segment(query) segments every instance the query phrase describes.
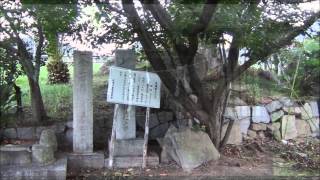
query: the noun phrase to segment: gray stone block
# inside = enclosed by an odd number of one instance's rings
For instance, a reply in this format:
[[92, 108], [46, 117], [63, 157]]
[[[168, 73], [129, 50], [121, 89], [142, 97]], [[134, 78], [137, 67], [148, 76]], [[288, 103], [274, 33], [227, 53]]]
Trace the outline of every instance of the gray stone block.
[[283, 106], [283, 104], [279, 101], [272, 101], [272, 102], [268, 104], [265, 106], [269, 113], [271, 113], [282, 108]]
[[282, 139], [288, 140], [289, 139], [293, 139], [297, 137], [298, 133], [296, 128], [295, 117], [294, 115], [284, 115], [281, 122], [281, 133]]
[[8, 129], [4, 129], [3, 132], [3, 136], [6, 138], [12, 139], [17, 138], [17, 132], [16, 128], [6, 128]]
[[[124, 156], [122, 157], [114, 157], [114, 162], [113, 166], [117, 168], [121, 168], [138, 167], [142, 167], [142, 160], [143, 160], [142, 156]], [[159, 158], [157, 155], [153, 154], [147, 156], [147, 159], [146, 163], [147, 167], [154, 166], [160, 165], [159, 164]], [[105, 167], [109, 168], [109, 159], [105, 159]]]
[[252, 122], [257, 123], [269, 123], [270, 121], [270, 117], [268, 113], [268, 112], [265, 107], [261, 106], [253, 106], [252, 109]]
[[34, 144], [32, 147], [32, 161], [36, 163], [45, 164], [50, 164], [54, 162], [55, 160], [54, 154], [54, 150], [53, 148], [49, 146], [45, 146], [38, 144]]
[[165, 123], [169, 121], [172, 121], [174, 119], [174, 115], [173, 112], [167, 111], [164, 111], [157, 113], [159, 121], [161, 122], [159, 123]]
[[17, 128], [17, 138], [22, 139], [35, 139], [36, 137], [36, 128], [34, 127], [25, 127], [21, 128]]
[[143, 154], [143, 148], [144, 140], [142, 139], [129, 139], [127, 140], [116, 140], [114, 144], [114, 156], [142, 156]]
[[294, 105], [294, 101], [293, 101], [288, 97], [280, 97], [279, 100], [283, 105], [283, 106], [288, 107], [293, 106]]
[[96, 152], [97, 153], [79, 154], [75, 154], [73, 153], [67, 154], [68, 162], [68, 169], [77, 170], [78, 170], [81, 168], [96, 168], [96, 169], [104, 167], [104, 155], [105, 154]]
[[7, 145], [5, 146], [1, 146], [0, 149], [0, 166], [7, 165], [21, 165], [30, 164], [32, 161], [30, 147], [26, 146], [18, 145]]
[[284, 115], [284, 111], [280, 110], [278, 111], [274, 111], [276, 112], [271, 113], [271, 118], [272, 122], [274, 122], [283, 117]]
[[39, 144], [44, 146], [48, 146], [52, 148], [56, 152], [58, 147], [57, 140], [54, 130], [50, 129], [45, 129], [47, 130], [43, 130], [40, 137]]
[[163, 137], [167, 131], [169, 127], [169, 123], [165, 123], [161, 124], [155, 127], [150, 130], [150, 134], [149, 135], [150, 139], [154, 139]]
[[36, 180], [41, 180], [39, 179], [48, 180], [65, 180], [67, 175], [67, 158], [62, 158], [64, 159], [60, 159], [54, 163], [49, 165], [32, 164], [28, 165], [18, 165], [20, 166], [15, 165], [1, 166], [0, 171], [0, 179], [3, 180], [21, 179]]

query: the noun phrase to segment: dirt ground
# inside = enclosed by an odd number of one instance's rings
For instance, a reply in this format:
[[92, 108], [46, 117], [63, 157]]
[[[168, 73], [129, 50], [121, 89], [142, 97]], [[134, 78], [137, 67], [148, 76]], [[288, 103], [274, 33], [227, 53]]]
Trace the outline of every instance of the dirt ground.
[[[305, 140], [302, 144], [306, 144], [314, 151], [305, 151], [308, 157], [304, 158], [307, 161], [300, 161], [288, 155], [295, 152], [299, 154], [296, 148], [298, 146], [302, 146], [301, 142], [290, 142], [289, 144], [285, 144], [266, 139], [262, 140], [249, 140], [240, 146], [235, 146], [229, 145], [225, 147], [221, 153], [221, 158], [217, 161], [211, 161], [204, 164], [190, 172], [184, 172], [176, 163], [172, 161], [166, 164], [162, 163], [156, 167], [148, 167], [144, 169], [140, 168], [114, 169], [84, 169], [79, 172], [68, 172], [68, 179], [110, 179], [117, 178], [144, 179], [212, 179], [215, 177], [221, 178], [226, 177], [238, 179], [277, 179], [276, 177], [283, 179], [290, 179], [294, 178], [303, 179], [319, 179], [320, 173], [320, 165], [319, 161], [320, 153], [320, 148], [319, 139]], [[297, 166], [301, 162], [305, 164], [305, 167]], [[311, 162], [307, 162], [308, 158], [312, 158]], [[310, 144], [304, 143], [305, 141], [311, 142]]]

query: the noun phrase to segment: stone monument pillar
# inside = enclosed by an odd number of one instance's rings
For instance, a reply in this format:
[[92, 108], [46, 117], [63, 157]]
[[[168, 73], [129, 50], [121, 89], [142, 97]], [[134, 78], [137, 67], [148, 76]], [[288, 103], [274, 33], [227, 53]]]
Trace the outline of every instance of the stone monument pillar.
[[93, 71], [92, 52], [80, 51], [74, 51], [74, 69], [73, 92], [73, 152], [78, 153], [93, 153], [93, 104], [92, 91]]
[[[135, 106], [127, 105], [119, 105], [118, 112], [113, 112], [118, 114], [117, 115], [116, 119], [117, 117], [116, 123], [117, 121], [116, 128], [116, 139], [132, 139], [136, 138], [136, 125], [135, 110]], [[125, 68], [130, 69], [135, 69], [136, 59], [135, 55], [133, 50], [123, 49], [119, 49], [121, 50], [116, 50], [115, 55], [115, 64], [116, 66]]]

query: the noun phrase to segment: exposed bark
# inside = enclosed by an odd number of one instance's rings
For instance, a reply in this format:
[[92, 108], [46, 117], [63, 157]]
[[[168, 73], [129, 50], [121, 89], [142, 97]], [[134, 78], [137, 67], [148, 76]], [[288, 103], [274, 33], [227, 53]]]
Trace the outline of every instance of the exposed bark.
[[29, 84], [30, 90], [31, 100], [31, 104], [33, 119], [33, 121], [38, 122], [44, 121], [46, 118], [47, 117], [43, 102], [41, 93], [39, 83], [32, 78], [28, 77]]
[[21, 88], [14, 83], [13, 82], [13, 86], [15, 90], [15, 94], [17, 106], [17, 108], [16, 112], [19, 113], [23, 112], [22, 101], [22, 97]]

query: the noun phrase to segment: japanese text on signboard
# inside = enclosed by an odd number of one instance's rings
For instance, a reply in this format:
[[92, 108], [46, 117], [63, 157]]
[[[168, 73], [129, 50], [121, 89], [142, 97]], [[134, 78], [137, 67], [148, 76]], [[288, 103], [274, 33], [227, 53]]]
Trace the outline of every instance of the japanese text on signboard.
[[131, 70], [118, 67], [110, 67], [109, 82], [107, 96], [107, 101], [113, 103], [133, 105], [140, 106], [156, 108], [160, 108], [160, 93], [161, 81], [157, 74], [148, 72], [138, 71]]

